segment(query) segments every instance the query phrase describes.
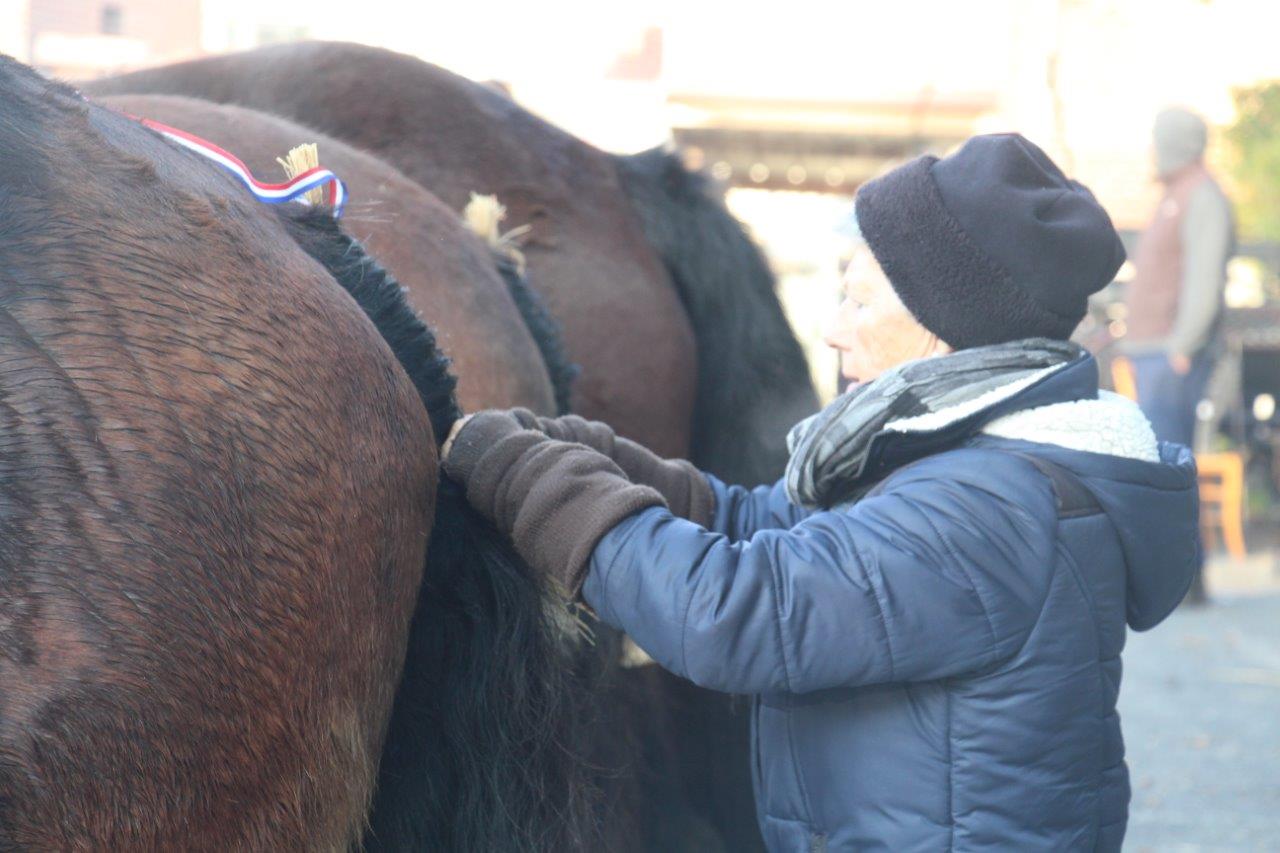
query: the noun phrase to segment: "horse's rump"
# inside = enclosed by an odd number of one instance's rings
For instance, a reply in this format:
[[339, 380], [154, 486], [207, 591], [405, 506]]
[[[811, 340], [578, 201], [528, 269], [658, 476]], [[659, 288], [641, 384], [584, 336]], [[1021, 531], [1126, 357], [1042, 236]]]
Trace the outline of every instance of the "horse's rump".
[[425, 189], [376, 157], [301, 124], [247, 108], [173, 96], [129, 95], [99, 99], [107, 107], [167, 123], [229, 149], [261, 179], [274, 180], [282, 176], [276, 160], [297, 144], [317, 142], [321, 164], [339, 174], [352, 194], [343, 219], [343, 227], [405, 287], [410, 306], [431, 322], [456, 368], [459, 400], [468, 411], [486, 407], [524, 406], [546, 414], [554, 411], [554, 391], [540, 352], [540, 344], [522, 324], [522, 313], [494, 264], [488, 248], [460, 222], [457, 215]]
[[[593, 694], [583, 686], [601, 657], [565, 644], [542, 585], [447, 483], [442, 484], [422, 588], [365, 845], [371, 848], [488, 849], [582, 849], [596, 846], [594, 809], [603, 807], [588, 773], [595, 765], [580, 754], [595, 718]], [[372, 319], [421, 393], [437, 437], [443, 437], [460, 411], [441, 344], [446, 343], [473, 407], [523, 405], [547, 412], [552, 399], [540, 353], [554, 368], [557, 398], [564, 400], [571, 369], [559, 346], [557, 328], [510, 262], [495, 256], [430, 194], [373, 157], [290, 122], [251, 110], [174, 97], [138, 96], [106, 99], [109, 106], [164, 121], [219, 142], [235, 140], [236, 151], [259, 175], [270, 176], [274, 156], [303, 141], [318, 141], [321, 161], [344, 177], [353, 195], [341, 228], [323, 211], [288, 206], [280, 211], [293, 239], [328, 270]], [[349, 226], [383, 249], [410, 277], [405, 288], [349, 234]], [[433, 321], [434, 333], [415, 315], [414, 308]], [[629, 763], [623, 753], [611, 767]]]
[[496, 249], [493, 254], [494, 263], [538, 348], [552, 385], [556, 414], [561, 415], [571, 413], [573, 386], [581, 371], [580, 367], [572, 362], [565, 348], [562, 326], [550, 312], [541, 296], [530, 286], [524, 272], [513, 258]]
[[399, 670], [431, 518], [435, 464], [430, 425], [411, 384], [370, 322], [321, 268], [299, 249], [271, 212], [231, 196], [229, 179], [124, 118], [102, 111], [9, 60], [0, 64], [0, 452], [0, 848], [338, 849], [360, 837]]
[[498, 92], [411, 57], [353, 44], [303, 43], [198, 60], [87, 83], [88, 90], [104, 94], [136, 92], [188, 94], [219, 102], [239, 103], [296, 119], [377, 154], [460, 211], [473, 191], [493, 193], [512, 210], [510, 224], [532, 226], [526, 251], [533, 281], [565, 328], [569, 354], [584, 367], [574, 410], [601, 419], [665, 456], [684, 456], [726, 480], [753, 485], [780, 477], [786, 454], [783, 438], [790, 425], [817, 407], [804, 358], [773, 292], [774, 279], [759, 252], [702, 176], [686, 171], [676, 158], [660, 151], [615, 159], [546, 123]]
[[563, 325], [569, 356], [583, 368], [574, 388], [574, 411], [608, 422], [624, 434], [667, 456], [688, 456], [697, 366], [692, 330], [676, 290], [646, 239], [623, 191], [613, 159], [542, 120], [491, 89], [412, 58], [360, 45], [310, 43], [278, 46], [238, 55], [215, 57], [84, 84], [87, 91], [102, 95], [133, 93], [181, 94], [252, 107], [299, 121], [377, 155], [432, 192], [455, 211], [462, 211], [474, 192], [493, 194], [509, 209], [511, 226], [531, 225], [524, 247], [531, 284], [544, 296], [553, 316]]

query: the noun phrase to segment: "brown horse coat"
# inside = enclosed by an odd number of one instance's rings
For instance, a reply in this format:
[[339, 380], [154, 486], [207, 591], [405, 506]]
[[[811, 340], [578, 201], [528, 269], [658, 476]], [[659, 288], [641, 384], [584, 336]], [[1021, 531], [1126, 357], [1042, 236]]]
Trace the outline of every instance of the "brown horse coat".
[[360, 836], [419, 584], [434, 495], [435, 457], [430, 423], [414, 388], [368, 319], [325, 271], [295, 246], [271, 211], [233, 197], [230, 180], [121, 116], [93, 106], [11, 61], [0, 58], [0, 849], [341, 849]]
[[[512, 208], [511, 226], [527, 222], [535, 226], [528, 250], [533, 278], [566, 328], [571, 355], [585, 367], [576, 402], [578, 409], [669, 455], [690, 455], [700, 466], [734, 482], [757, 483], [779, 477], [787, 455], [783, 440], [787, 427], [817, 407], [804, 359], [778, 304], [765, 260], [699, 176], [689, 174], [673, 156], [656, 151], [625, 158], [613, 158], [552, 127], [498, 93], [413, 58], [359, 45], [321, 43], [279, 46], [160, 68], [87, 84], [92, 92], [167, 92], [243, 104], [296, 118], [377, 153], [459, 209], [473, 190], [494, 192]], [[757, 849], [760, 843], [749, 815], [752, 805], [744, 716], [728, 713], [724, 700], [681, 685], [673, 687], [661, 676], [637, 694], [674, 692], [685, 698], [671, 704], [682, 723], [671, 726], [641, 711], [635, 718], [651, 723], [660, 740], [672, 732], [677, 738], [660, 749], [687, 777], [683, 785], [650, 773], [650, 789], [677, 802], [690, 795], [734, 849]], [[686, 333], [692, 321], [697, 330], [697, 354], [691, 353]], [[684, 303], [678, 316], [670, 310], [675, 287]], [[696, 410], [687, 402], [696, 384]], [[655, 814], [671, 814], [665, 803]]]
[[622, 188], [612, 158], [531, 114], [498, 92], [412, 58], [357, 45], [298, 44], [200, 61], [88, 84], [85, 90], [100, 95], [146, 91], [186, 94], [218, 102], [237, 103], [294, 119], [378, 155], [459, 211], [473, 192], [495, 194], [510, 210], [509, 225], [532, 225], [526, 248], [531, 284], [544, 295], [554, 316], [563, 324], [570, 357], [583, 368], [575, 387], [574, 411], [610, 423], [621, 433], [669, 457], [689, 455], [698, 360], [692, 329], [674, 286], [646, 238]]
[[[371, 156], [294, 123], [250, 109], [170, 96], [114, 96], [97, 100], [102, 105], [133, 115], [155, 119], [203, 137], [241, 157], [259, 178], [273, 178], [279, 169], [273, 158], [302, 141], [319, 141], [321, 163], [337, 172], [347, 183], [353, 200], [342, 220], [343, 227], [363, 236], [364, 249], [385, 251], [378, 259], [407, 287], [410, 301], [433, 326], [437, 341], [455, 360], [460, 401], [465, 409], [527, 405], [518, 401], [528, 399], [545, 412], [550, 406], [550, 386], [539, 355], [495, 270], [487, 248], [429, 193]], [[652, 723], [619, 708], [620, 717], [592, 723], [609, 745], [590, 759], [597, 778], [612, 799], [609, 821], [610, 846], [618, 850], [637, 815], [625, 813], [620, 800], [635, 800], [635, 758], [622, 727], [633, 728]], [[606, 663], [608, 683], [627, 676]], [[244, 198], [248, 194], [235, 184], [228, 191]], [[626, 705], [644, 700], [641, 696], [627, 696]]]
[[303, 142], [318, 142], [321, 164], [335, 171], [347, 185], [352, 197], [341, 223], [406, 288], [410, 304], [434, 326], [439, 344], [454, 362], [459, 402], [467, 412], [490, 407], [526, 406], [543, 413], [555, 412], [551, 385], [540, 354], [493, 263], [489, 249], [460, 222], [458, 216], [426, 190], [377, 158], [293, 122], [245, 108], [171, 96], [118, 96], [99, 99], [100, 103], [129, 114], [149, 118], [201, 136], [235, 154], [262, 180], [284, 179], [276, 159]]

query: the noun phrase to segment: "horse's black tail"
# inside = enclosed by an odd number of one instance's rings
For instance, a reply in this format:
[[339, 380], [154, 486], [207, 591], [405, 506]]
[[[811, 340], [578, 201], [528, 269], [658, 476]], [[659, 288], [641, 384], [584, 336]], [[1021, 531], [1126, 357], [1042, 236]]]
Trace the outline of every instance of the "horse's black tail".
[[564, 344], [561, 326], [546, 306], [542, 299], [531, 287], [516, 260], [499, 251], [494, 251], [493, 256], [496, 267], [539, 350], [551, 380], [558, 415], [568, 414], [571, 410], [572, 384], [580, 372], [577, 365], [571, 362]]
[[785, 433], [792, 424], [816, 409], [817, 403], [804, 355], [783, 313], [767, 263], [741, 226], [712, 191], [705, 176], [686, 170], [677, 156], [659, 148], [617, 159], [620, 178], [641, 221], [646, 237], [659, 253], [676, 286], [695, 331], [698, 356], [698, 387], [692, 458], [698, 466], [732, 482], [751, 484], [771, 482], [781, 475], [786, 462]]
[[[490, 524], [469, 508], [458, 486], [441, 478], [426, 571], [410, 633], [407, 656], [382, 755], [378, 783], [364, 845], [367, 849], [408, 850], [562, 851], [598, 848], [596, 795], [580, 751], [579, 727], [590, 723], [590, 699], [574, 680], [561, 606]], [[291, 212], [284, 218], [298, 243], [331, 271], [377, 325], [419, 391], [440, 441], [461, 413], [454, 395], [455, 381], [430, 329], [411, 311], [399, 287], [324, 211]]]
[[567, 851], [597, 849], [594, 821], [595, 797], [573, 726], [581, 709], [563, 639], [557, 636], [541, 584], [466, 504], [457, 486], [442, 479], [429, 551], [430, 563], [412, 625], [405, 667], [382, 757], [378, 788], [364, 845], [371, 850]]

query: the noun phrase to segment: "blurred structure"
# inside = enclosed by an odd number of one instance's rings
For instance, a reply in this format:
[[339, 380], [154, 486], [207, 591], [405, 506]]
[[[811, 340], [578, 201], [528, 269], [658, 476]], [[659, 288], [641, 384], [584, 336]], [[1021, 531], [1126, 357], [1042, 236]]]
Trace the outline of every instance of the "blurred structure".
[[9, 53], [51, 76], [69, 79], [95, 76], [188, 58], [201, 52], [200, 0], [12, 0], [0, 0], [0, 51]]
[[892, 164], [925, 152], [947, 150], [971, 136], [979, 120], [997, 106], [994, 96], [937, 96], [926, 90], [918, 98], [871, 101], [816, 101], [799, 98], [775, 99], [673, 92], [667, 102], [682, 119], [673, 129], [674, 141], [684, 149], [692, 167], [709, 167], [712, 175], [729, 186], [773, 190], [832, 193], [848, 197], [854, 188]]
[[25, 61], [29, 52], [28, 0], [0, 0], [0, 52]]

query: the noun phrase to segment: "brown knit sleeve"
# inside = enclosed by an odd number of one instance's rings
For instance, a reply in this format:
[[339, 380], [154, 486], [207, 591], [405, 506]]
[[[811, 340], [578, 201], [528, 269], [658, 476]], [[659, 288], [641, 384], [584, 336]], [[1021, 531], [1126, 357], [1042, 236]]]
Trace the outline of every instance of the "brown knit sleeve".
[[510, 414], [525, 429], [539, 431], [553, 438], [583, 444], [609, 456], [632, 482], [650, 486], [662, 495], [673, 514], [688, 519], [705, 527], [711, 523], [715, 508], [714, 494], [704, 474], [689, 461], [664, 459], [636, 442], [616, 436], [612, 429], [604, 423], [586, 420], [575, 415], [552, 418], [539, 417], [527, 409], [513, 409]]
[[504, 412], [484, 412], [475, 416], [462, 428], [444, 465], [447, 475], [464, 485], [468, 502], [510, 538], [518, 553], [539, 571], [556, 579], [568, 596], [576, 595], [587, 573], [591, 554], [600, 539], [626, 517], [650, 507], [666, 505], [661, 494], [650, 487], [632, 484], [611, 459], [583, 445], [554, 440], [538, 432], [523, 429], [514, 416]]

